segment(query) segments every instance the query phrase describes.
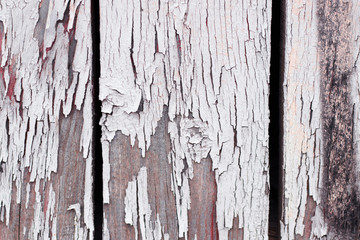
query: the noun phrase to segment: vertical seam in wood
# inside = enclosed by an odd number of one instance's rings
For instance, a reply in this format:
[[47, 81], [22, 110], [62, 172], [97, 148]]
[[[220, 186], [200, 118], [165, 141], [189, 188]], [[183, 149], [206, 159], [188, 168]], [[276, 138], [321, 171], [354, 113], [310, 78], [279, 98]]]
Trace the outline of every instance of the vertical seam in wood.
[[285, 20], [285, 3], [282, 1], [273, 1], [272, 6], [271, 35], [271, 48], [270, 71], [270, 85], [269, 108], [270, 112], [269, 135], [269, 157], [270, 185], [269, 208], [269, 239], [280, 239], [280, 224], [282, 208], [282, 204], [283, 172], [282, 168], [283, 162], [282, 156], [283, 128], [283, 92], [282, 88], [283, 82], [284, 65], [283, 63], [285, 47], [284, 48]]
[[93, 57], [92, 61], [93, 67], [92, 66], [93, 72], [92, 79], [94, 88], [93, 93], [94, 98], [93, 107], [94, 114], [93, 115], [93, 125], [94, 129], [93, 134], [93, 162], [94, 184], [93, 188], [94, 218], [94, 239], [102, 239], [103, 211], [103, 196], [102, 167], [103, 162], [102, 158], [101, 137], [101, 127], [99, 124], [101, 116], [101, 102], [99, 99], [99, 89], [100, 67], [100, 32], [99, 25], [100, 27], [99, 0], [91, 0], [91, 9], [92, 43]]

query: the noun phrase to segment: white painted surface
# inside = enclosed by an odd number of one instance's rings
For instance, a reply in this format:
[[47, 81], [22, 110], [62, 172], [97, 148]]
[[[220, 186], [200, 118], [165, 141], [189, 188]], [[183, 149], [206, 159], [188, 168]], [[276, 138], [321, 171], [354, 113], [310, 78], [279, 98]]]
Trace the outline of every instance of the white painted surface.
[[[179, 227], [179, 237], [186, 237], [188, 229], [188, 212], [191, 208], [191, 195], [188, 183], [193, 174], [192, 169], [193, 161], [198, 162], [207, 155], [211, 157], [218, 190], [217, 195], [216, 215], [220, 239], [228, 239], [228, 230], [234, 227], [244, 228], [244, 239], [267, 238], [268, 222], [268, 197], [265, 192], [268, 181], [268, 125], [269, 121], [268, 100], [268, 84], [269, 74], [271, 1], [262, 0], [258, 1], [179, 1], [175, 0], [163, 1], [115, 1], [105, 0], [100, 2], [101, 18], [101, 64], [100, 97], [102, 101], [103, 156], [104, 160], [104, 196], [105, 204], [111, 202], [108, 186], [110, 175], [109, 151], [120, 146], [110, 145], [117, 130], [130, 137], [132, 145], [137, 141], [144, 157], [158, 122], [163, 115], [164, 105], [168, 105], [168, 127], [171, 140], [171, 150], [167, 159], [173, 168], [172, 180], [175, 197]], [[239, 215], [239, 226], [233, 226], [233, 219]], [[126, 216], [127, 223], [131, 222], [130, 214]], [[137, 111], [142, 103], [143, 107], [142, 111]]]
[[[92, 59], [91, 46], [90, 1], [47, 1], [3, 0], [0, 5], [0, 123], [0, 161], [3, 171], [0, 175], [0, 202], [1, 220], [8, 224], [10, 215], [11, 194], [14, 190], [12, 182], [16, 182], [17, 194], [17, 203], [20, 203], [20, 195], [26, 167], [30, 172], [30, 182], [36, 182], [37, 187], [41, 180], [51, 179], [51, 173], [57, 172], [58, 149], [60, 144], [59, 139], [59, 119], [61, 114], [68, 116], [75, 106], [77, 110], [83, 109], [83, 121], [81, 143], [81, 150], [87, 161], [87, 171], [91, 169], [90, 149], [92, 133], [92, 97], [90, 80]], [[27, 230], [33, 232], [32, 239], [37, 239], [38, 232], [43, 232], [41, 236], [48, 236], [49, 225], [52, 221], [52, 232], [56, 231], [56, 218], [49, 209], [44, 216], [38, 189], [35, 187], [36, 195], [35, 217], [33, 220], [33, 228]], [[84, 221], [87, 229], [93, 230], [92, 202], [91, 197], [92, 179], [91, 171], [86, 175], [85, 198], [84, 202], [85, 210]], [[74, 38], [77, 42], [72, 64], [68, 62], [70, 49], [69, 44], [70, 31], [75, 31]], [[69, 18], [67, 28], [61, 23], [67, 6], [69, 6]], [[52, 193], [48, 207], [52, 209], [57, 205]], [[27, 185], [26, 207], [28, 203], [29, 191], [35, 191]], [[69, 79], [69, 71], [73, 72], [73, 78]], [[49, 2], [48, 11], [45, 7]], [[5, 124], [8, 120], [8, 130]]]
[[[284, 137], [283, 141], [284, 159], [284, 200], [283, 219], [281, 233], [282, 239], [295, 239], [296, 234], [303, 235], [304, 227], [305, 207], [308, 195], [312, 196], [316, 204], [320, 203], [321, 169], [322, 165], [321, 146], [322, 142], [321, 123], [320, 82], [320, 68], [317, 48], [318, 44], [317, 14], [315, 2], [308, 0], [301, 1], [288, 1], [286, 5], [286, 20], [284, 72], [284, 81], [283, 85], [284, 95]], [[321, 237], [326, 230], [325, 225], [317, 224], [322, 222], [319, 208], [316, 213], [312, 229], [317, 231], [312, 232], [311, 236]]]
[[[75, 224], [74, 238], [72, 239], [77, 240], [89, 239], [88, 238], [88, 234], [87, 236], [88, 230], [89, 229], [81, 227], [81, 221], [80, 223], [81, 213], [80, 205], [81, 204], [77, 203], [70, 206], [69, 205], [68, 211], [73, 210], [75, 211], [74, 226]], [[91, 236], [90, 238], [92, 239], [93, 237]]]

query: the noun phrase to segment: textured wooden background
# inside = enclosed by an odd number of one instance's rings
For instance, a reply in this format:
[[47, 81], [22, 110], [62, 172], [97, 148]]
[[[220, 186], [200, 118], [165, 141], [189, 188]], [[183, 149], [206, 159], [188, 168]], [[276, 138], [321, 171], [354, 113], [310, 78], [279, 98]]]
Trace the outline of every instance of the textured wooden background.
[[[71, 1], [50, 1], [0, 0], [0, 122], [0, 199], [0, 239], [98, 239], [100, 235], [105, 239], [359, 239], [359, 121], [360, 117], [359, 104], [360, 74], [358, 68], [360, 29], [360, 2], [353, 0], [294, 0], [273, 4], [271, 0], [207, 0], [203, 0]], [[101, 197], [93, 196], [94, 188], [102, 190]], [[102, 170], [102, 181], [93, 178]], [[281, 180], [270, 183], [270, 176]], [[279, 108], [270, 107], [275, 102]]]

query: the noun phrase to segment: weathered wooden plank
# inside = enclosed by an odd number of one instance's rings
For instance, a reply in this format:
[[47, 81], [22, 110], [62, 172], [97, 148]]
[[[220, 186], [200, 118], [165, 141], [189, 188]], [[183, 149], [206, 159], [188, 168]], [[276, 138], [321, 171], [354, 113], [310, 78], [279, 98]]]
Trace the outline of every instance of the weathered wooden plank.
[[20, 1], [2, 1], [0, 7], [0, 121], [4, 123], [0, 127], [0, 236], [4, 239], [81, 239], [92, 238], [93, 225], [92, 202], [92, 158], [91, 154], [92, 120], [91, 66], [92, 62], [91, 44], [90, 1]]
[[[282, 221], [282, 239], [295, 239], [296, 235], [304, 235], [304, 230], [306, 223], [304, 223], [305, 212], [308, 196], [318, 203], [320, 200], [320, 177], [319, 173], [322, 166], [321, 150], [322, 136], [320, 129], [321, 125], [320, 117], [321, 113], [320, 96], [320, 80], [318, 56], [317, 50], [318, 38], [316, 10], [315, 1], [289, 1], [286, 5], [286, 20], [284, 74], [284, 116], [283, 120], [284, 124], [283, 156], [284, 180], [283, 212]], [[316, 221], [313, 219], [312, 229], [318, 231], [317, 234], [326, 232], [321, 225], [321, 221]], [[318, 209], [316, 219], [322, 220], [320, 208]], [[312, 237], [316, 234], [312, 231]]]
[[304, 1], [289, 1], [286, 6], [286, 35], [284, 81], [284, 201], [282, 228], [282, 239], [357, 239], [359, 235], [358, 169], [358, 141], [359, 77], [358, 65], [359, 47], [359, 14], [360, 6], [358, 1], [344, 0], [331, 1], [323, 0], [315, 2], [303, 0]]
[[[265, 1], [150, 1], [107, 1], [100, 1], [101, 62], [100, 97], [102, 104], [102, 130], [105, 224], [104, 237], [125, 239], [138, 237], [143, 239], [152, 238], [159, 239], [168, 233], [170, 238], [217, 239], [237, 238], [243, 235], [244, 239], [267, 239], [268, 223], [268, 86], [269, 72], [271, 1]], [[164, 202], [169, 212], [165, 212], [158, 206]], [[159, 190], [163, 182], [167, 183], [165, 187]], [[239, 220], [234, 227], [234, 219]]]

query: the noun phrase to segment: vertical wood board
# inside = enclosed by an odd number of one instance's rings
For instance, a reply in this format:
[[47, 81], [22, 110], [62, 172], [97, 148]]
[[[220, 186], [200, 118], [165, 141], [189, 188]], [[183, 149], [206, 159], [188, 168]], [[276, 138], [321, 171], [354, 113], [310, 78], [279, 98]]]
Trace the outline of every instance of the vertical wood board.
[[[270, 36], [271, 2], [267, 1], [124, 1], [100, 1], [101, 62], [100, 97], [102, 104], [102, 132], [105, 215], [104, 237], [124, 239], [117, 227], [126, 223], [130, 236], [144, 239], [152, 235], [155, 239], [166, 238], [176, 228], [174, 237], [196, 239], [213, 237], [223, 239], [239, 234], [248, 239], [267, 238], [268, 224], [268, 124], [269, 120], [268, 97], [270, 54]], [[171, 216], [165, 217], [155, 203], [162, 202], [163, 195], [152, 195], [152, 188], [159, 188], [158, 182], [169, 182], [166, 188], [166, 206]], [[203, 211], [205, 219], [197, 221], [205, 224], [201, 230], [194, 222], [194, 214], [200, 207], [196, 202], [199, 198], [199, 193], [203, 194], [202, 205], [216, 207]], [[150, 163], [156, 163], [161, 167], [161, 175], [154, 173], [158, 171]], [[157, 149], [154, 157], [152, 148], [165, 140]], [[201, 185], [201, 173], [208, 182]], [[211, 173], [206, 169], [211, 160]], [[163, 126], [159, 128], [159, 121], [165, 121]], [[229, 229], [243, 229], [237, 233]], [[205, 187], [210, 187], [207, 195]], [[134, 208], [135, 203], [140, 207]]]
[[356, 1], [346, 0], [329, 1], [325, 0], [315, 2], [314, 1], [289, 1], [286, 6], [286, 34], [284, 76], [284, 156], [284, 189], [282, 229], [282, 239], [355, 239], [359, 237], [359, 189], [358, 143], [359, 107], [359, 72], [358, 68], [360, 4]]
[[0, 5], [0, 118], [0, 126], [0, 225], [1, 239], [86, 239], [86, 235], [92, 240], [93, 229], [92, 196], [92, 159], [91, 152], [92, 124], [92, 91], [91, 74], [92, 58], [90, 14], [90, 1], [25, 1], [21, 0], [13, 1], [3, 0]]

